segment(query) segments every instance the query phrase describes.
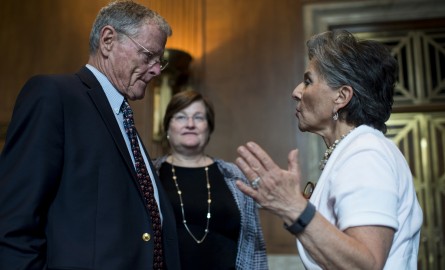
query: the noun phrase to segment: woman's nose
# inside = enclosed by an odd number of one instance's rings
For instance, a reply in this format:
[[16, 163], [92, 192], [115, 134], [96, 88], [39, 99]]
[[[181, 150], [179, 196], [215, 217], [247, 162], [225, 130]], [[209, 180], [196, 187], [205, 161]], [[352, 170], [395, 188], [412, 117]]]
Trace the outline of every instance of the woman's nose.
[[195, 122], [194, 117], [187, 117], [187, 126], [194, 126], [195, 124]]
[[294, 90], [293, 90], [292, 94], [292, 98], [295, 100], [299, 100], [301, 99], [302, 91], [304, 86], [303, 82], [299, 84], [298, 84]]

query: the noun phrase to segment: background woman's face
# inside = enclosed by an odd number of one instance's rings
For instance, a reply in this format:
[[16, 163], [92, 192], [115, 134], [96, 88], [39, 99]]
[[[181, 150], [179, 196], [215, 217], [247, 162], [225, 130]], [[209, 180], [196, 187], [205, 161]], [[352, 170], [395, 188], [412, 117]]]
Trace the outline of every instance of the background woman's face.
[[206, 116], [206, 109], [204, 103], [201, 101], [196, 101], [184, 109], [174, 114], [170, 121], [168, 133], [170, 145], [175, 152], [193, 151], [197, 151], [199, 152], [204, 151], [204, 148], [208, 142], [209, 132], [208, 124]]

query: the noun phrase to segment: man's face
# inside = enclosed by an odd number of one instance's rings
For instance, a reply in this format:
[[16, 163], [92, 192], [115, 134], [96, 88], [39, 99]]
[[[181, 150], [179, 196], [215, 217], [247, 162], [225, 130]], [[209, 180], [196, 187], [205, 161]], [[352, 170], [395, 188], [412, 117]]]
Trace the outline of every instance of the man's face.
[[167, 38], [165, 34], [156, 26], [148, 24], [144, 24], [139, 30], [137, 35], [124, 34], [118, 33], [119, 38], [117, 38], [111, 49], [107, 63], [107, 76], [116, 88], [127, 98], [131, 100], [143, 99], [147, 86], [153, 77], [158, 76], [161, 72], [161, 65], [159, 61], [163, 55]]

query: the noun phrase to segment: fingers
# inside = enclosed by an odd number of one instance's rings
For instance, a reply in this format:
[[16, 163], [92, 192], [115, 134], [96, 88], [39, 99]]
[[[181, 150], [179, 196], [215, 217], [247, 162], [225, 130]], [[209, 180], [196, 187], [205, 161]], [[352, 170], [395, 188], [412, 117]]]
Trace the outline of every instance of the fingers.
[[236, 165], [240, 168], [250, 183], [237, 181], [236, 185], [243, 193], [252, 198], [263, 208], [270, 210], [278, 215], [284, 214], [287, 206], [295, 204], [301, 197], [303, 202], [307, 201], [301, 195], [299, 183], [300, 175], [300, 169], [298, 163], [298, 150], [292, 150], [288, 156], [288, 170], [284, 170], [274, 163], [268, 154], [259, 146], [256, 143], [250, 142], [245, 145], [237, 148], [239, 156], [235, 161]]
[[251, 181], [257, 177], [260, 176], [260, 177], [266, 173], [266, 171], [269, 171], [277, 167], [277, 166], [263, 149], [255, 143], [250, 142], [243, 146], [238, 147], [238, 153], [240, 157], [236, 161], [237, 164], [244, 173]]
[[[241, 170], [247, 178], [248, 180], [252, 182], [255, 178], [259, 176], [250, 166], [245, 160], [247, 160], [243, 157], [238, 157], [235, 161], [236, 164]], [[242, 152], [245, 150], [241, 150]], [[240, 155], [242, 156], [241, 152]], [[246, 153], [245, 155], [247, 155]]]
[[259, 195], [257, 191], [240, 180], [237, 180], [236, 183], [237, 186], [239, 190], [240, 190], [245, 194], [251, 197], [256, 201], [257, 201]]
[[253, 142], [248, 142], [246, 145], [247, 149], [252, 153], [261, 165], [265, 170], [270, 170], [277, 166], [276, 165], [267, 153], [257, 144]]

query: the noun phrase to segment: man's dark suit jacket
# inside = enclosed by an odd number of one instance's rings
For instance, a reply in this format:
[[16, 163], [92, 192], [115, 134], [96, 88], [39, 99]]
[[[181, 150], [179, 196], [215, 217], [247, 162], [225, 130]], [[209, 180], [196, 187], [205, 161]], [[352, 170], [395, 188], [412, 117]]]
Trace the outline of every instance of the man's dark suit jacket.
[[[153, 237], [148, 241], [143, 240], [143, 234], [153, 235], [151, 220], [138, 185], [133, 164], [117, 122], [103, 90], [91, 71], [84, 67], [78, 73], [70, 75], [35, 76], [27, 82], [18, 96], [0, 160], [0, 269], [47, 269], [146, 270], [152, 268]], [[163, 219], [163, 242], [166, 265], [169, 270], [179, 269], [178, 244], [173, 211], [155, 172]]]

